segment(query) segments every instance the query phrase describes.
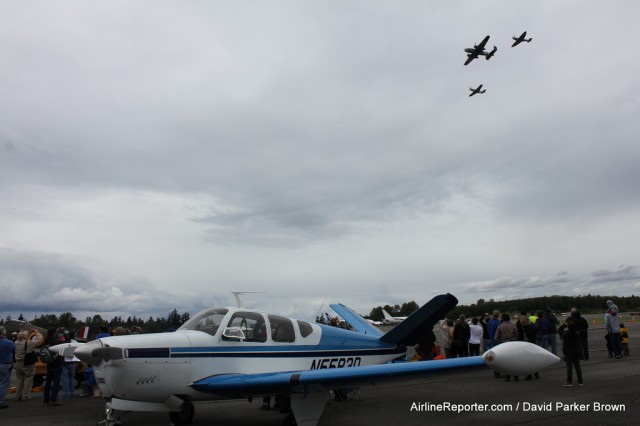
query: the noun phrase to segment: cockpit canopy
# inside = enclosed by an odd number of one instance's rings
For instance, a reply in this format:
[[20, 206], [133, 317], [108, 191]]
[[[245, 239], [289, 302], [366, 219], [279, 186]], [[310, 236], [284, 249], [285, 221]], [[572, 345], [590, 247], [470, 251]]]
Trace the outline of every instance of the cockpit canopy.
[[[218, 334], [224, 340], [265, 343], [269, 340], [278, 343], [294, 343], [296, 339], [296, 328], [298, 328], [300, 337], [305, 338], [312, 334], [314, 330], [313, 326], [305, 321], [292, 319], [276, 315], [240, 310], [234, 311], [224, 308], [214, 308], [200, 313], [193, 317], [182, 326], [179, 330], [193, 330], [205, 332], [213, 336]], [[222, 332], [218, 332], [222, 325]]]

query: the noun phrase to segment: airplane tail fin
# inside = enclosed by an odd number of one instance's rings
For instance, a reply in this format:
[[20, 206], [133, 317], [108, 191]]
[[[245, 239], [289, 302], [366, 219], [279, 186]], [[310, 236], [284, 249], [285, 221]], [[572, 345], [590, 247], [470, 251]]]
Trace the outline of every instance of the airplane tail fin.
[[382, 311], [383, 315], [386, 320], [393, 320], [393, 317], [384, 309], [382, 309]]
[[380, 330], [369, 323], [365, 319], [349, 308], [341, 304], [330, 304], [330, 307], [348, 323], [356, 331], [361, 333], [368, 334], [376, 336], [381, 336], [382, 334]]
[[428, 331], [432, 329], [437, 322], [453, 308], [457, 305], [458, 301], [453, 295], [449, 293], [435, 297], [387, 333], [380, 337], [380, 340], [387, 343], [392, 343], [406, 345], [414, 345], [425, 336]]

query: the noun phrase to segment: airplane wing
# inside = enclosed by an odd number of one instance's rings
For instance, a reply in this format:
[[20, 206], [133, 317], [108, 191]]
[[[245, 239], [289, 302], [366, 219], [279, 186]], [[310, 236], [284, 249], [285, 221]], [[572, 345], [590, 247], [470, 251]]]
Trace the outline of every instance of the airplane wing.
[[381, 336], [382, 332], [378, 329], [369, 323], [361, 316], [349, 308], [341, 304], [330, 304], [330, 307], [348, 323], [358, 332], [375, 336]]
[[468, 58], [465, 62], [464, 65], [467, 65], [472, 61], [478, 57], [478, 55], [470, 54], [469, 53]]
[[292, 392], [314, 392], [339, 388], [359, 387], [410, 377], [414, 378], [486, 366], [506, 374], [524, 375], [543, 370], [559, 362], [560, 358], [543, 348], [531, 343], [520, 341], [502, 343], [494, 347], [481, 356], [466, 357], [432, 361], [408, 362], [392, 363], [342, 368], [331, 368], [297, 371], [250, 374], [220, 374], [207, 377], [190, 384], [192, 388], [198, 391], [228, 397], [243, 397]]
[[385, 381], [391, 381], [404, 378], [405, 376], [418, 377], [444, 371], [481, 367], [485, 365], [482, 356], [455, 358], [443, 360], [372, 365], [368, 366], [345, 368], [336, 368], [312, 370], [243, 375], [245, 374], [226, 374], [210, 376], [189, 385], [198, 391], [229, 397], [240, 397], [273, 394], [284, 392], [317, 391], [371, 385]]
[[483, 40], [477, 47], [478, 49], [483, 50], [490, 37], [488, 34]]

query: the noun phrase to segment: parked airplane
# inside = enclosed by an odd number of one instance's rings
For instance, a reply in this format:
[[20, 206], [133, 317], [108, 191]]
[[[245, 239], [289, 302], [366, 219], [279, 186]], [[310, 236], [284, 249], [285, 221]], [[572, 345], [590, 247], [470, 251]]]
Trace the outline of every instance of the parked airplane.
[[382, 321], [377, 321], [369, 319], [366, 319], [366, 321], [370, 324], [375, 326], [379, 326], [384, 325], [384, 322]]
[[467, 53], [467, 59], [463, 65], [468, 65], [471, 61], [477, 58], [482, 55], [488, 60], [497, 52], [497, 48], [495, 45], [492, 51], [488, 52], [485, 50], [485, 46], [491, 36], [487, 35], [480, 44], [476, 45], [472, 48], [467, 48], [463, 50]]
[[515, 40], [511, 47], [514, 47], [523, 42], [523, 41], [528, 43], [532, 41], [532, 38], [526, 39], [526, 31], [524, 31], [519, 37], [513, 36], [512, 39]]
[[483, 94], [487, 91], [485, 90], [481, 90], [481, 89], [483, 85], [481, 84], [475, 89], [474, 89], [470, 87], [469, 86], [469, 90], [473, 93], [469, 94], [469, 97], [473, 96], [478, 93]]
[[403, 321], [407, 319], [407, 317], [395, 317], [390, 315], [386, 310], [382, 309], [382, 312], [384, 316], [384, 318], [383, 322], [386, 324], [398, 324]]
[[93, 365], [98, 384], [106, 403], [104, 426], [114, 426], [121, 423], [122, 416], [128, 411], [166, 411], [174, 424], [188, 424], [194, 416], [194, 401], [258, 397], [284, 393], [290, 395], [292, 412], [285, 419], [283, 424], [315, 425], [325, 408], [328, 390], [372, 385], [384, 381], [427, 375], [435, 371], [477, 367], [485, 364], [501, 372], [524, 375], [541, 370], [559, 360], [555, 355], [535, 345], [522, 342], [511, 342], [528, 346], [512, 349], [509, 342], [494, 348], [482, 357], [455, 358], [441, 361], [387, 363], [405, 356], [406, 346], [416, 344], [458, 301], [453, 295], [445, 294], [434, 298], [386, 334], [371, 325], [351, 309], [339, 304], [330, 306], [353, 327], [354, 331], [237, 308], [219, 308], [202, 311], [193, 317], [175, 332], [141, 335], [110, 336], [84, 344], [65, 344], [54, 346], [53, 350], [64, 356], [74, 354], [80, 359]]

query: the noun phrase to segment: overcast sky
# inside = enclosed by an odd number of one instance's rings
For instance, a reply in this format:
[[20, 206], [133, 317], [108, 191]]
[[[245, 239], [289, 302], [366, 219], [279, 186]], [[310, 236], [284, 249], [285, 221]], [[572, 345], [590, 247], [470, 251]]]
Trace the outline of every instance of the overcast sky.
[[[511, 1], [336, 1], [96, 1], [20, 2], [0, 0], [0, 316], [71, 312], [83, 320], [85, 314], [166, 315], [174, 308], [193, 314], [206, 307], [235, 304], [230, 291], [265, 291], [244, 296], [246, 306], [312, 318], [324, 304], [342, 302], [367, 315], [374, 306], [414, 301], [423, 304], [436, 294], [450, 292], [466, 305], [481, 298], [498, 300], [557, 294], [631, 295], [640, 293], [640, 25], [640, 4], [635, 0], [608, 2], [596, 0], [515, 2]], [[464, 50], [488, 35], [498, 50], [490, 62], [481, 57], [466, 67]], [[534, 41], [511, 48], [511, 37], [525, 30]], [[481, 84], [487, 92], [470, 98], [468, 87]]]

